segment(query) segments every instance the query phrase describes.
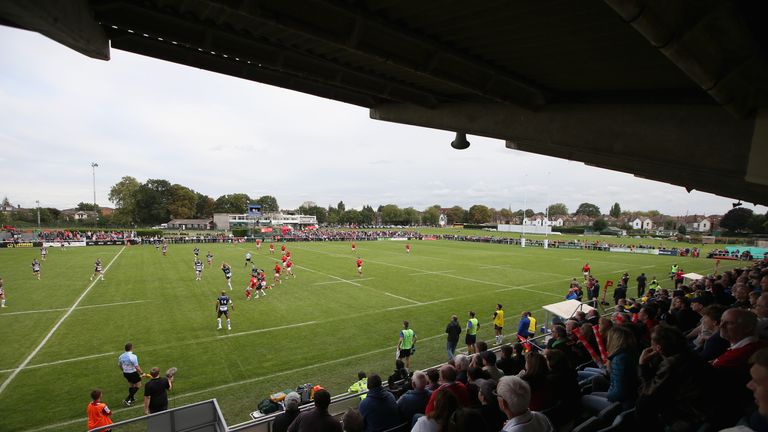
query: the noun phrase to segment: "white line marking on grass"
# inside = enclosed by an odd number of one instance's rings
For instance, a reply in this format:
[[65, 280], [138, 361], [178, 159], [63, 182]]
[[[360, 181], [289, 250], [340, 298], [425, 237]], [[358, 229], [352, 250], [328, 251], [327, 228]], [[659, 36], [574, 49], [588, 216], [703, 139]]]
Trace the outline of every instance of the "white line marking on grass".
[[424, 275], [435, 274], [450, 273], [456, 271], [454, 270], [446, 270], [442, 271], [426, 271], [415, 273], [409, 274], [408, 276]]
[[[81, 306], [74, 309], [78, 310], [80, 309], [91, 308], [104, 307], [118, 305], [147, 302], [149, 300], [141, 300], [139, 301], [133, 301], [121, 302], [105, 304], [99, 304], [95, 305]], [[6, 313], [0, 314], [0, 316], [11, 315], [15, 315], [35, 313], [41, 313], [67, 310], [67, 308], [58, 308], [54, 309], [36, 310], [25, 311]]]
[[217, 336], [218, 338], [222, 338], [239, 336], [257, 333], [261, 333], [266, 332], [283, 329], [303, 326], [318, 323], [317, 321], [312, 321], [308, 322], [294, 324], [277, 327], [267, 328], [241, 332], [233, 333], [226, 334]]
[[[90, 284], [77, 299], [75, 302], [59, 320], [34, 350], [21, 364], [0, 386], [0, 394], [4, 393], [3, 392], [18, 374], [32, 359], [43, 347], [61, 325], [71, 314], [82, 300], [99, 280], [98, 278]], [[102, 274], [106, 273], [110, 267], [125, 249], [125, 245], [120, 250], [105, 268]]]
[[404, 300], [418, 305], [422, 304], [422, 303], [417, 301], [400, 296], [387, 292], [381, 291], [382, 293], [390, 296], [396, 298]]
[[[319, 285], [334, 284], [338, 283], [351, 282], [350, 280], [345, 280], [341, 279], [343, 280], [337, 280], [325, 282], [320, 282], [312, 284], [313, 285]], [[360, 281], [376, 279], [374, 278], [361, 278], [356, 280]]]
[[[26, 366], [25, 369], [31, 369], [50, 366], [66, 363], [95, 358], [113, 355], [118, 355], [122, 353], [122, 351], [117, 351], [113, 352], [96, 354], [61, 360], [57, 361]], [[10, 369], [0, 370], [0, 374], [1, 373], [11, 372], [19, 368], [12, 368]]]
[[348, 280], [332, 275], [328, 274], [302, 266], [296, 265], [295, 264], [296, 267], [326, 276], [335, 279], [340, 282], [347, 283], [360, 287], [362, 287], [362, 285], [358, 283]]

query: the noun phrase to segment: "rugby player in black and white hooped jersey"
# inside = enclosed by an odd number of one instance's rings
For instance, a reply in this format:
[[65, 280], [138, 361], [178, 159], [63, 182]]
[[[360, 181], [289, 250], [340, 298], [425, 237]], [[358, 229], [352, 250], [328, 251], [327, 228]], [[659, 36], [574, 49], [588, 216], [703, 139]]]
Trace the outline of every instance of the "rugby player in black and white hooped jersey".
[[194, 249], [193, 248], [193, 252], [196, 262], [198, 259], [200, 250], [199, 249], [196, 245]]
[[227, 296], [225, 291], [221, 290], [221, 295], [217, 298], [216, 302], [217, 318], [217, 330], [221, 330], [222, 328], [221, 316], [223, 315], [226, 317], [227, 329], [231, 331], [231, 320], [229, 314], [230, 306], [233, 311], [234, 309], [234, 305], [231, 299]]
[[227, 282], [227, 286], [228, 286], [231, 291], [232, 289], [231, 282], [231, 278], [232, 274], [231, 271], [231, 267], [225, 262], [223, 262], [221, 268], [225, 276]]
[[31, 264], [33, 274], [39, 281], [41, 278], [40, 263], [38, 262], [36, 258], [34, 258]]
[[197, 281], [201, 280], [201, 277], [203, 269], [203, 264], [200, 260], [196, 258], [195, 261], [194, 265], [196, 277], [195, 281], [196, 280]]
[[104, 280], [103, 271], [102, 267], [102, 263], [98, 257], [94, 264], [94, 271], [90, 279], [91, 280], [95, 279], [93, 278], [95, 277], [97, 281], [100, 276], [103, 282]]

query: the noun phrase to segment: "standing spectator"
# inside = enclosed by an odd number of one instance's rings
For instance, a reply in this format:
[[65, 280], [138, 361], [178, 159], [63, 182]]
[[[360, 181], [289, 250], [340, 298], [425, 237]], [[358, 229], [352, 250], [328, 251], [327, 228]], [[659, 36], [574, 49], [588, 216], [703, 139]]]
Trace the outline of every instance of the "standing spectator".
[[462, 331], [461, 327], [458, 322], [458, 317], [454, 314], [451, 319], [446, 328], [445, 333], [447, 333], [447, 347], [446, 345], [449, 360], [453, 359], [455, 350], [457, 346], [459, 340], [459, 336]]
[[416, 335], [414, 331], [409, 328], [409, 322], [405, 319], [403, 322], [403, 330], [400, 331], [397, 347], [399, 359], [404, 359], [406, 369], [410, 369], [410, 358], [415, 350]]
[[477, 352], [476, 345], [476, 338], [477, 332], [479, 328], [479, 321], [475, 316], [475, 312], [471, 311], [469, 313], [469, 318], [467, 324], [467, 331], [465, 337], [465, 341], [468, 350], [468, 354], [473, 354]]
[[599, 280], [591, 277], [590, 282], [591, 282], [588, 288], [588, 295], [589, 303], [593, 307], [597, 307], [598, 303], [600, 288]]
[[173, 385], [172, 377], [160, 377], [160, 369], [154, 366], [150, 371], [151, 379], [146, 385], [144, 391], [144, 413], [149, 414], [166, 411], [168, 407], [168, 400], [167, 391], [172, 389]]
[[328, 409], [331, 399], [330, 393], [324, 389], [320, 389], [314, 393], [314, 409], [299, 414], [289, 427], [287, 432], [342, 432], [342, 427], [340, 422], [330, 415]]
[[530, 336], [529, 332], [530, 326], [530, 320], [528, 317], [529, 312], [523, 312], [520, 319], [518, 327], [517, 332], [518, 337], [521, 337], [527, 340]]
[[548, 419], [542, 413], [530, 411], [528, 407], [530, 403], [531, 394], [529, 385], [520, 378], [515, 376], [505, 376], [498, 383], [496, 392], [500, 409], [505, 413], [508, 419], [502, 430], [504, 432], [550, 432], [554, 430]]
[[88, 431], [95, 428], [109, 425], [113, 423], [111, 419], [112, 412], [106, 404], [101, 401], [102, 391], [99, 389], [94, 389], [90, 394], [92, 402], [88, 404], [87, 411], [87, 415], [88, 419], [87, 423]]
[[123, 402], [124, 406], [131, 406], [135, 401], [135, 395], [141, 386], [141, 377], [142, 371], [139, 365], [137, 356], [132, 351], [132, 343], [127, 343], [124, 348], [125, 352], [118, 357], [118, 366], [123, 373], [123, 375], [129, 384], [129, 394]]
[[285, 398], [283, 402], [285, 407], [285, 411], [274, 418], [271, 430], [273, 432], [286, 432], [291, 424], [300, 413], [299, 409], [300, 399], [300, 395], [296, 392], [290, 392]]
[[383, 431], [396, 426], [399, 424], [399, 414], [395, 398], [392, 393], [383, 388], [381, 377], [377, 374], [372, 374], [368, 380], [368, 396], [360, 403], [359, 408], [360, 413], [364, 419], [366, 432], [372, 432]]
[[431, 394], [426, 388], [428, 384], [428, 379], [425, 373], [418, 371], [413, 373], [412, 382], [412, 389], [403, 394], [397, 401], [397, 405], [400, 416], [401, 423], [408, 423], [409, 427], [412, 425], [414, 414], [424, 414], [428, 402]]
[[645, 274], [641, 273], [636, 279], [637, 283], [637, 290], [638, 294], [637, 296], [638, 298], [642, 298], [644, 296], [646, 287], [647, 278]]
[[619, 283], [614, 290], [613, 297], [615, 305], [618, 305], [620, 300], [622, 299], [626, 299], [627, 291], [627, 287], [624, 283]]
[[528, 311], [524, 313], [527, 315], [529, 321], [528, 338], [535, 337], [535, 336], [537, 332], [537, 321], [530, 311]]

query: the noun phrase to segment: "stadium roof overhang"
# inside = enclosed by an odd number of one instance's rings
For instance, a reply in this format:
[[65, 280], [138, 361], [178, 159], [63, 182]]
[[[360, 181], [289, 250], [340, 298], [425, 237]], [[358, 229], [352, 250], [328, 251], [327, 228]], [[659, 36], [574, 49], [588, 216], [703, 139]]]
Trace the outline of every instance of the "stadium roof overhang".
[[715, 0], [586, 0], [445, 2], [321, 0], [291, 1], [223, 0], [74, 0], [60, 3], [42, 0], [0, 1], [0, 23], [39, 32], [90, 57], [109, 60], [110, 47], [370, 108], [371, 118], [504, 139], [508, 148], [559, 157], [755, 203], [768, 204], [768, 26], [764, 26], [768, 2]]

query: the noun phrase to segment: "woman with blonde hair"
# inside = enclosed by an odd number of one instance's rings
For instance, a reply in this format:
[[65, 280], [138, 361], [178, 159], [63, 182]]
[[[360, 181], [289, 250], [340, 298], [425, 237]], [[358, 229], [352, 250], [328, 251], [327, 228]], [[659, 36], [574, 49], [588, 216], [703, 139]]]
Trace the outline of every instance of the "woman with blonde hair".
[[636, 390], [638, 386], [638, 354], [637, 341], [633, 332], [627, 326], [613, 326], [608, 333], [608, 343], [606, 348], [608, 357], [608, 373], [610, 384], [606, 392], [594, 392], [582, 397], [582, 404], [585, 410], [595, 414], [615, 402], [621, 402], [624, 410], [633, 408], [636, 397]]

